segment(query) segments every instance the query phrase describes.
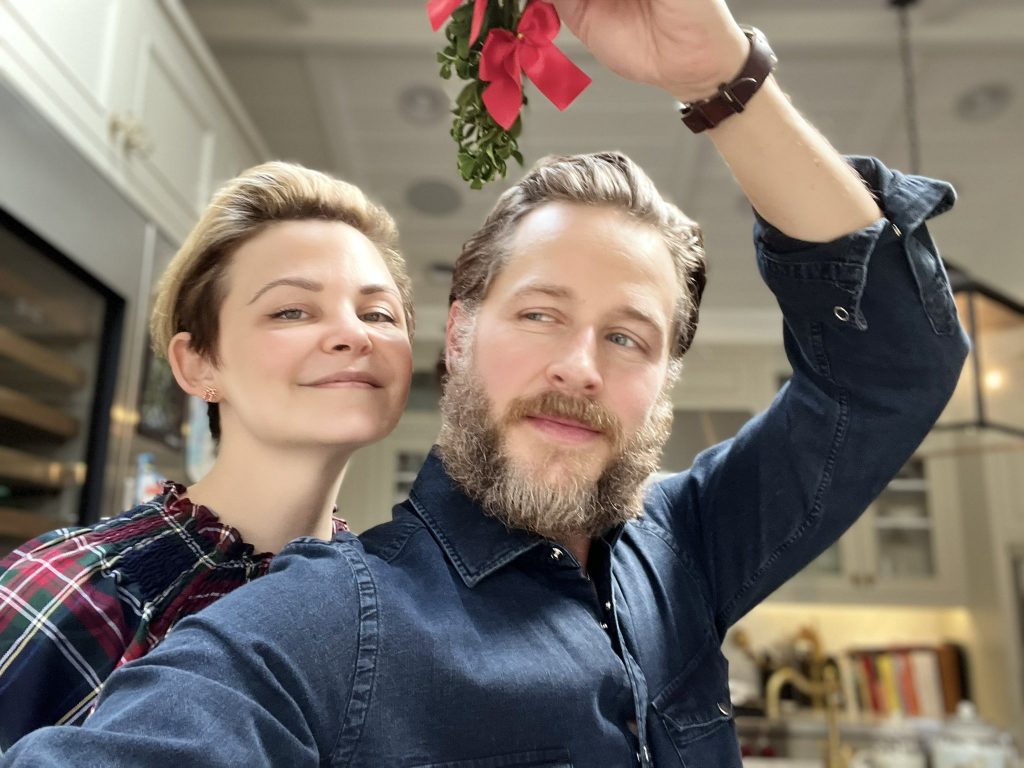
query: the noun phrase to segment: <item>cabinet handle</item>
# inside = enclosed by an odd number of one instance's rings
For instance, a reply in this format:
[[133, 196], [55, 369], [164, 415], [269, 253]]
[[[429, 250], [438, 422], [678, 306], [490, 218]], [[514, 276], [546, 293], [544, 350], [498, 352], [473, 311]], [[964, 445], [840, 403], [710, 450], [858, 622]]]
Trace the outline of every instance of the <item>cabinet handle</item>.
[[108, 132], [111, 139], [116, 142], [119, 141], [120, 137], [127, 134], [133, 123], [131, 115], [115, 112], [110, 114], [108, 121]]
[[143, 126], [137, 120], [132, 120], [130, 127], [127, 130], [125, 136], [125, 148], [129, 154], [135, 154], [145, 159], [151, 157], [155, 149], [155, 145]]

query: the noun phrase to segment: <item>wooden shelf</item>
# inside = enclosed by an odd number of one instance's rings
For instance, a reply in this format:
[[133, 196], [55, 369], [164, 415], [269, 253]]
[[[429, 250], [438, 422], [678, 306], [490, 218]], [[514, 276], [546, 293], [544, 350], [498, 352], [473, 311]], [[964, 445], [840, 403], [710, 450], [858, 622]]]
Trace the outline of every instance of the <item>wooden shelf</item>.
[[40, 289], [19, 275], [0, 266], [0, 294], [15, 299], [21, 299], [30, 303], [34, 311], [38, 313], [37, 322], [46, 327], [48, 333], [61, 337], [67, 337], [75, 339], [89, 338], [96, 335], [97, 330], [89, 320], [76, 312], [69, 313], [65, 302], [48, 292]]
[[71, 525], [66, 521], [53, 515], [29, 512], [23, 510], [0, 506], [0, 536], [24, 540], [29, 540], [49, 531]]
[[59, 410], [6, 387], [0, 386], [0, 416], [44, 431], [65, 438], [70, 438], [78, 434], [79, 426], [77, 420]]
[[0, 326], [0, 354], [52, 379], [77, 388], [85, 382], [85, 371], [62, 357], [51, 352], [41, 345], [17, 335], [6, 327]]
[[5, 447], [0, 447], [0, 478], [10, 481], [20, 482], [43, 488], [58, 490], [73, 482], [75, 478], [73, 469], [67, 465]]

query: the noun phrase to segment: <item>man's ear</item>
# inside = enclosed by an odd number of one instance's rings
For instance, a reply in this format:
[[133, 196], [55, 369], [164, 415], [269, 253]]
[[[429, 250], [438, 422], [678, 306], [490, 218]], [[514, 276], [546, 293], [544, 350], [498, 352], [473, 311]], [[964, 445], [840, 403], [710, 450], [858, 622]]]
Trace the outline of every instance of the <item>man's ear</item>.
[[445, 343], [445, 363], [448, 371], [450, 372], [456, 369], [464, 353], [462, 346], [468, 341], [465, 332], [465, 326], [469, 319], [468, 314], [460, 301], [456, 300], [451, 304], [446, 324]]
[[174, 376], [178, 384], [186, 393], [201, 398], [208, 389], [217, 390], [216, 368], [209, 359], [195, 351], [191, 345], [191, 333], [179, 332], [173, 336], [168, 346], [167, 358]]

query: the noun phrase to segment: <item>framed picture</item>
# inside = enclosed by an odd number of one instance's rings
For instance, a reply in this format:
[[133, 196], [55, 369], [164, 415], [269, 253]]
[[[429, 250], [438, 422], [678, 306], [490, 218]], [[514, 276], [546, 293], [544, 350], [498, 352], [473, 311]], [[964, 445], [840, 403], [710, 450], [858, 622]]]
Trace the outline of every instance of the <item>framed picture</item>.
[[173, 449], [181, 449], [184, 444], [183, 431], [182, 427], [185, 419], [186, 395], [179, 387], [166, 360], [155, 356], [149, 343], [147, 345], [138, 407], [139, 417], [137, 433], [156, 440]]

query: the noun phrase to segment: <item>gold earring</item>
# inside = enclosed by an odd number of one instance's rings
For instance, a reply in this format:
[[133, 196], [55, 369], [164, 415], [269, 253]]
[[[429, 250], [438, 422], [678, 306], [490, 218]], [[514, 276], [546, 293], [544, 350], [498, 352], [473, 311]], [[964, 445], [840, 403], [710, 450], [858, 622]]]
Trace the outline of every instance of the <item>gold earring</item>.
[[214, 387], [206, 386], [202, 394], [202, 398], [205, 402], [209, 403], [213, 403], [218, 395], [217, 391]]

